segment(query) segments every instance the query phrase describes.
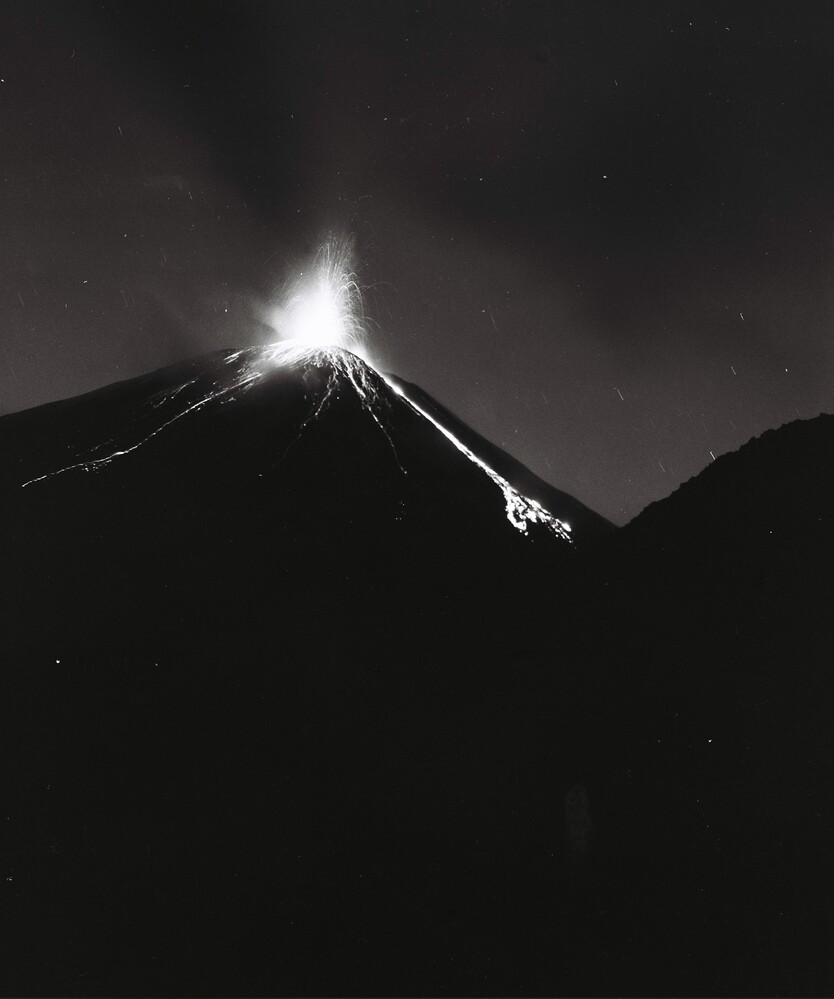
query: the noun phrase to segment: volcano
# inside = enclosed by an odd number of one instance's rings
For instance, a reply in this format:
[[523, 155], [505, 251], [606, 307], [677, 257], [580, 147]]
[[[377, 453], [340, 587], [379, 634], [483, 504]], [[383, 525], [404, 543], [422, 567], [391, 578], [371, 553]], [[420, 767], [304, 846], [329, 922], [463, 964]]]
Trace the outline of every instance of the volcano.
[[136, 995], [696, 994], [821, 994], [831, 978], [831, 649], [831, 417], [785, 427], [725, 457], [621, 530], [542, 481], [415, 386], [377, 371], [348, 351], [285, 345], [218, 352], [83, 396], [1, 418], [3, 745], [0, 931], [3, 994]]

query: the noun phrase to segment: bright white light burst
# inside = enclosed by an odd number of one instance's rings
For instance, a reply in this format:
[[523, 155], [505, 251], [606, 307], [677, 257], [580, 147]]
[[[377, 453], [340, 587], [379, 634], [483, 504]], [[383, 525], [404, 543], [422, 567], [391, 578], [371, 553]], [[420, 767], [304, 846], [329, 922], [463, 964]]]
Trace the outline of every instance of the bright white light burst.
[[310, 266], [301, 271], [285, 292], [283, 303], [273, 310], [268, 321], [276, 330], [282, 342], [291, 341], [308, 348], [344, 348], [361, 357], [365, 358], [365, 327], [363, 316], [361, 292], [353, 270], [353, 248], [349, 240], [330, 237], [318, 252]]

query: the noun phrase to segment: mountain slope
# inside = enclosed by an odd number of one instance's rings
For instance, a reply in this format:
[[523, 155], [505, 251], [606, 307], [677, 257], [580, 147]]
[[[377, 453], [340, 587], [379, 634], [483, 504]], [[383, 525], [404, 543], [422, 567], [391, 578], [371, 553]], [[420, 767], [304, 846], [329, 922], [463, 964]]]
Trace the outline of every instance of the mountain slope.
[[[475, 605], [502, 561], [569, 557], [569, 527], [522, 497], [478, 459], [460, 449], [358, 359], [344, 352], [273, 356], [268, 349], [221, 353], [73, 400], [0, 420], [8, 511], [18, 525], [5, 554], [7, 564], [25, 563], [28, 575], [46, 580], [64, 566], [61, 588], [82, 592], [90, 579], [171, 575], [166, 583], [188, 600], [189, 572], [200, 573], [207, 539], [217, 538], [217, 559], [239, 560], [244, 549], [252, 572], [289, 575], [297, 588], [312, 585], [331, 559], [355, 581], [351, 592], [379, 589], [381, 578], [397, 570], [418, 582], [428, 573], [454, 572], [471, 580]], [[147, 562], [168, 545], [177, 560], [154, 569]], [[333, 584], [319, 598], [338, 604], [346, 599]], [[217, 581], [218, 597], [225, 584], [222, 574]], [[155, 539], [150, 548], [141, 536]]]
[[[55, 471], [96, 470], [106, 464], [109, 453], [121, 457], [186, 418], [219, 409], [241, 400], [263, 400], [271, 385], [279, 391], [268, 399], [274, 415], [279, 416], [285, 433], [294, 425], [299, 431], [312, 423], [342, 395], [353, 396], [389, 442], [396, 461], [396, 449], [386, 425], [408, 437], [422, 420], [434, 425], [447, 439], [497, 481], [504, 466], [512, 477], [528, 480], [551, 503], [564, 506], [590, 526], [581, 533], [599, 532], [611, 525], [568, 496], [545, 485], [508, 456], [472, 432], [420, 390], [391, 376], [380, 376], [354, 355], [339, 349], [309, 349], [278, 345], [267, 348], [220, 352], [80, 397], [7, 417], [0, 424], [0, 435], [6, 456], [2, 470], [11, 484], [45, 478]], [[429, 433], [441, 447], [445, 442]], [[102, 440], [104, 427], [111, 436]]]

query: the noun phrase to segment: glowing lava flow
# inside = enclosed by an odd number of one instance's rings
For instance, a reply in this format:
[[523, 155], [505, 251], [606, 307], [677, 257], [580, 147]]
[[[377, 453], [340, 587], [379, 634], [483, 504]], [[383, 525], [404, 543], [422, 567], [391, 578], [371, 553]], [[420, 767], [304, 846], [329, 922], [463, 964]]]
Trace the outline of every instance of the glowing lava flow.
[[406, 475], [406, 470], [401, 465], [393, 442], [377, 411], [383, 404], [375, 380], [377, 376], [384, 379], [370, 364], [344, 348], [331, 346], [309, 346], [304, 342], [287, 341], [276, 343], [267, 348], [265, 358], [271, 365], [286, 366], [311, 366], [325, 368], [329, 373], [324, 393], [314, 409], [301, 425], [299, 436], [310, 422], [318, 417], [339, 385], [340, 376], [352, 387], [362, 406], [370, 415], [386, 438], [401, 472]]
[[417, 413], [428, 421], [448, 439], [465, 456], [484, 472], [502, 491], [505, 502], [507, 519], [520, 532], [526, 535], [530, 524], [543, 524], [554, 534], [564, 540], [571, 541], [569, 524], [555, 517], [536, 501], [522, 495], [506, 480], [460, 441], [455, 435], [412, 400], [406, 394], [400, 387], [381, 375], [390, 389], [399, 396]]
[[[317, 367], [327, 370], [327, 381], [323, 393], [301, 425], [299, 436], [306, 426], [320, 415], [341, 382], [349, 384], [365, 409], [385, 435], [396, 457], [393, 443], [379, 416], [380, 399], [373, 369], [350, 351], [335, 346], [312, 346], [305, 342], [283, 341], [264, 347], [249, 348], [228, 353], [222, 361], [230, 369], [221, 379], [212, 381], [212, 387], [135, 441], [100, 457], [94, 457], [59, 468], [24, 482], [23, 488], [65, 473], [78, 470], [88, 472], [100, 470], [115, 460], [130, 454], [182, 419], [212, 404], [223, 405], [233, 401], [254, 387], [276, 367], [288, 368]], [[201, 380], [196, 377], [160, 395], [151, 403], [154, 411], [173, 403]]]
[[[377, 403], [377, 394], [367, 370], [373, 368], [395, 394], [399, 396], [419, 415], [430, 422], [465, 456], [483, 471], [503, 492], [508, 520], [520, 533], [527, 534], [529, 524], [543, 524], [558, 537], [570, 541], [570, 525], [553, 516], [536, 501], [523, 496], [507, 481], [468, 448], [446, 428], [413, 401], [397, 386], [374, 368], [364, 351], [365, 328], [362, 319], [362, 296], [352, 268], [352, 248], [349, 242], [330, 238], [315, 257], [311, 273], [300, 275], [286, 304], [271, 316], [272, 324], [291, 338], [291, 344], [277, 344], [274, 356], [277, 363], [296, 358], [305, 346], [325, 351], [327, 360], [334, 369], [346, 375], [363, 404], [386, 435], [393, 450], [393, 443], [374, 408]], [[314, 416], [321, 412], [332, 390], [332, 380]], [[357, 364], [353, 354], [360, 354], [365, 364]], [[333, 348], [347, 348], [348, 353]], [[316, 364], [315, 356], [309, 359]]]

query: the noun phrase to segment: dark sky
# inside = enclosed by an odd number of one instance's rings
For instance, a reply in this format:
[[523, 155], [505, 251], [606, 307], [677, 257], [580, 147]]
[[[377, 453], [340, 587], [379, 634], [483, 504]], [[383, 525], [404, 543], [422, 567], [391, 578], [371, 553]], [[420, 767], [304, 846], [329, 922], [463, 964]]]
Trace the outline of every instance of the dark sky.
[[23, 1], [0, 4], [0, 410], [7, 412], [91, 389], [204, 351], [268, 340], [262, 308], [330, 229], [355, 235], [376, 356], [383, 366], [417, 383], [544, 478], [621, 524], [719, 456], [772, 426], [834, 408], [834, 4], [500, 0], [100, 3]]

